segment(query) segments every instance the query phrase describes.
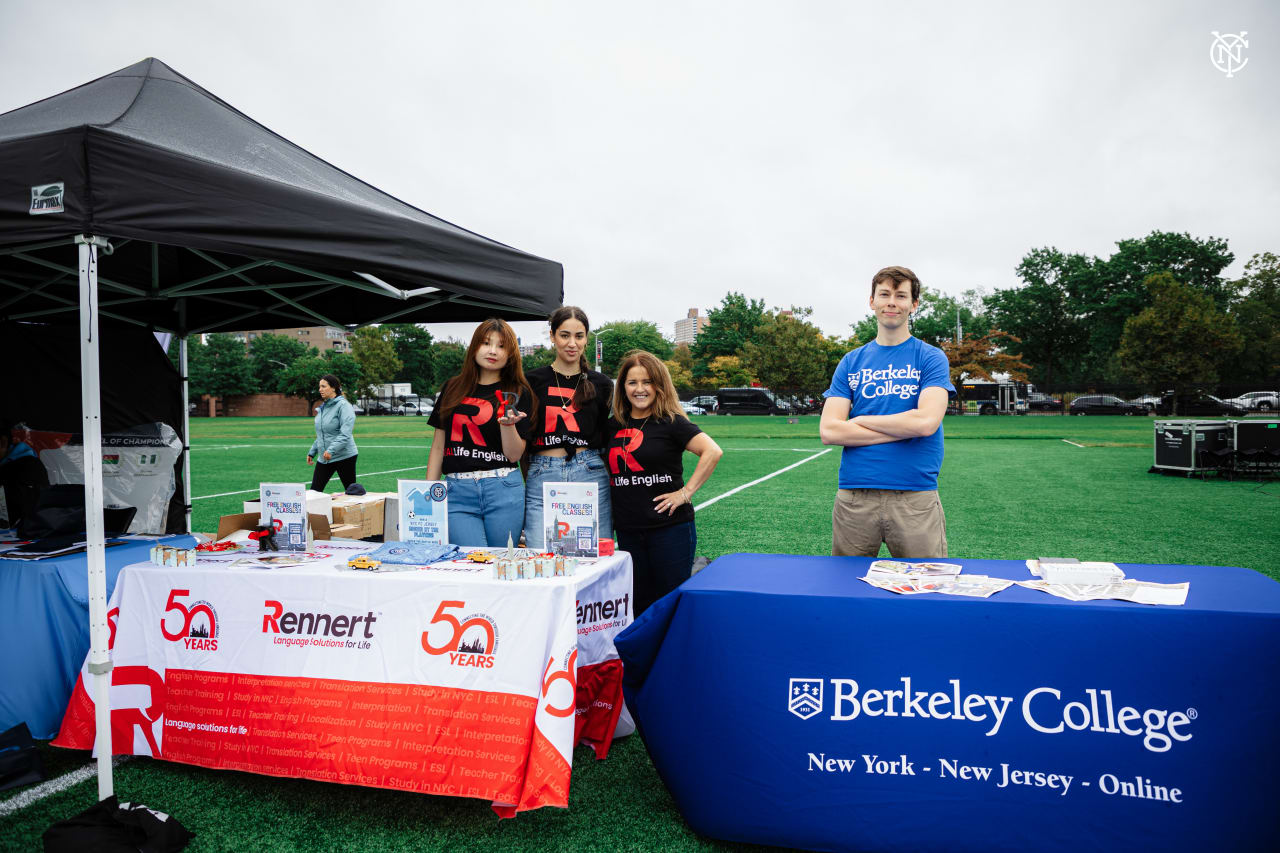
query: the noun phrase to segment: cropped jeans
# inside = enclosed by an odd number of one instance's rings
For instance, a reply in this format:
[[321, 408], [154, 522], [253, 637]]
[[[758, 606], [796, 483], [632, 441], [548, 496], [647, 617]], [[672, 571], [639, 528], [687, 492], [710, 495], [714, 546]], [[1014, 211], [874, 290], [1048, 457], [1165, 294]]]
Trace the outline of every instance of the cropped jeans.
[[509, 535], [513, 544], [519, 541], [524, 510], [524, 490], [521, 472], [517, 469], [504, 476], [477, 479], [444, 477], [447, 484], [449, 539], [451, 544], [467, 547], [484, 546], [492, 548], [506, 546]]
[[597, 450], [585, 449], [577, 452], [573, 458], [542, 455], [531, 457], [525, 492], [524, 527], [527, 547], [542, 551], [545, 545], [543, 484], [552, 482], [595, 483], [597, 487], [598, 530], [600, 538], [612, 538], [613, 533], [611, 509], [610, 481], [605, 462]]

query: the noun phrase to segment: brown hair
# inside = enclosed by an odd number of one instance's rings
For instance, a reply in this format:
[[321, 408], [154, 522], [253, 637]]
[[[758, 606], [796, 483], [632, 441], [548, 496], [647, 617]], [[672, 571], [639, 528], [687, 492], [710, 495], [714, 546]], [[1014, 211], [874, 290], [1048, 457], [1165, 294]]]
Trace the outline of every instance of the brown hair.
[[441, 418], [448, 417], [462, 400], [478, 384], [479, 368], [476, 362], [476, 354], [491, 332], [500, 335], [508, 356], [505, 365], [500, 369], [499, 388], [504, 391], [521, 393], [530, 400], [531, 411], [537, 408], [537, 399], [523, 373], [518, 340], [512, 327], [502, 319], [491, 318], [482, 322], [476, 329], [465, 354], [460, 374], [446, 382], [440, 398]]
[[678, 396], [667, 368], [663, 362], [647, 351], [634, 350], [626, 354], [620, 366], [612, 402], [612, 414], [619, 423], [625, 423], [626, 418], [630, 415], [631, 405], [625, 393], [625, 383], [629, 370], [634, 367], [639, 367], [645, 370], [654, 386], [655, 400], [650, 412], [657, 415], [659, 420], [671, 420], [676, 416], [687, 417], [680, 405]]
[[876, 288], [887, 280], [892, 282], [894, 288], [903, 283], [909, 281], [911, 285], [911, 295], [913, 303], [919, 302], [920, 297], [921, 283], [914, 272], [903, 266], [889, 266], [880, 270], [874, 275], [872, 281], [871, 294], [874, 298]]
[[[587, 334], [590, 334], [590, 322], [581, 308], [574, 306], [562, 306], [552, 313], [549, 318], [550, 329], [554, 349], [554, 335], [557, 329], [566, 321], [572, 319], [577, 320], [582, 323]], [[584, 376], [584, 381], [580, 383], [569, 404], [577, 409], [582, 404], [595, 398], [595, 388], [588, 376]], [[582, 373], [588, 374], [590, 370], [584, 347], [580, 354], [579, 367]]]

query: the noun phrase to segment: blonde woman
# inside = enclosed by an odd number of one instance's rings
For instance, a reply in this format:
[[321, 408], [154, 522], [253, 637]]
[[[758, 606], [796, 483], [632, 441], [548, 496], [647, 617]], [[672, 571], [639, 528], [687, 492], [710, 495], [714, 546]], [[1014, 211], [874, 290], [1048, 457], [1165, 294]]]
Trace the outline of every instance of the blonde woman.
[[[619, 370], [611, 415], [605, 430], [614, 524], [619, 548], [632, 554], [634, 569], [634, 614], [638, 615], [690, 577], [697, 539], [691, 497], [707, 482], [724, 451], [685, 416], [666, 366], [650, 352], [634, 351], [625, 356]], [[696, 468], [687, 482], [683, 479], [683, 454], [687, 451], [698, 457]]]

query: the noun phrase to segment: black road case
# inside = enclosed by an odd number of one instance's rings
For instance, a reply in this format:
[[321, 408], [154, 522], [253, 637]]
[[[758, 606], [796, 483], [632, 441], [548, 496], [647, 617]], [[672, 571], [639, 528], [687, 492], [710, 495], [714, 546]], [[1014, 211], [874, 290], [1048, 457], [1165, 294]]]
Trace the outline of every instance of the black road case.
[[1231, 445], [1231, 422], [1225, 421], [1157, 421], [1154, 425], [1154, 467], [1159, 469], [1194, 472], [1215, 466], [1202, 465], [1202, 452], [1229, 449]]

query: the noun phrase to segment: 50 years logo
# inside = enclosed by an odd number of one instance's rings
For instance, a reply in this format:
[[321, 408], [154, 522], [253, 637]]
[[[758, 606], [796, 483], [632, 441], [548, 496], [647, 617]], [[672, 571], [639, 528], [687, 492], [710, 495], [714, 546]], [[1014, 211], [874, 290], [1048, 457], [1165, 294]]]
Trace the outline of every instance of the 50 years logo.
[[[460, 619], [448, 610], [460, 610], [466, 607], [465, 601], [446, 600], [440, 603], [427, 628], [421, 635], [421, 644], [424, 651], [433, 656], [448, 655], [449, 663], [456, 666], [490, 668], [494, 666], [498, 637], [497, 625], [493, 618], [483, 613], [470, 614]], [[445, 639], [441, 644], [432, 643], [432, 626], [442, 623], [448, 626], [447, 632], [437, 628], [434, 634], [436, 640]]]
[[[189, 606], [177, 599], [189, 597], [190, 591], [186, 589], [171, 589], [160, 623], [161, 631], [166, 640], [176, 642], [181, 641], [187, 649], [210, 651], [217, 651], [218, 623], [216, 611], [209, 602], [201, 600], [196, 601]], [[170, 631], [170, 625], [175, 626], [176, 630]], [[177, 616], [171, 617], [174, 612]]]

